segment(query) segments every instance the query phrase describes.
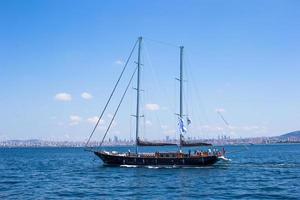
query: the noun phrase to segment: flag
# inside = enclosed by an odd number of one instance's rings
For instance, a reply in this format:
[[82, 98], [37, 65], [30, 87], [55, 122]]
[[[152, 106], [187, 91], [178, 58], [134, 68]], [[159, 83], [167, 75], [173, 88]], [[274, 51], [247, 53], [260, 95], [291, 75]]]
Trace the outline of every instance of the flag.
[[179, 129], [181, 133], [185, 133], [187, 130], [185, 126], [184, 125], [183, 119], [180, 117], [179, 118], [179, 122], [178, 123]]

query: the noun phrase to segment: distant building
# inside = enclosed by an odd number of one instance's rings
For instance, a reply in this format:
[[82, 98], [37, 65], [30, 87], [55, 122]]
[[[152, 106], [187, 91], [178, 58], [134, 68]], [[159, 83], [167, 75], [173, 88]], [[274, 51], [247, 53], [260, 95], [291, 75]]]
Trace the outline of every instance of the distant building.
[[117, 136], [114, 136], [114, 142], [117, 143], [119, 142], [119, 140]]
[[170, 137], [168, 136], [166, 136], [166, 141], [170, 141]]

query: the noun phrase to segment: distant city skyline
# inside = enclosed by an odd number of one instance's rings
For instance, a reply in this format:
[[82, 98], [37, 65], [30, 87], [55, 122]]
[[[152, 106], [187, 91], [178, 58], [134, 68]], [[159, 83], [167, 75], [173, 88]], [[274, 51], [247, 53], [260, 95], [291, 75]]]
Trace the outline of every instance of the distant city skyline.
[[[30, 139], [84, 141], [90, 134], [137, 37], [141, 36], [145, 38], [142, 50], [143, 58], [142, 85], [143, 91], [141, 108], [145, 117], [141, 119], [141, 137], [150, 139], [178, 138], [177, 117], [174, 113], [178, 112], [178, 84], [175, 79], [179, 72], [179, 48], [151, 41], [156, 40], [177, 45], [184, 45], [185, 86], [184, 111], [190, 117], [192, 122], [185, 137], [208, 138], [216, 138], [220, 135], [226, 135], [232, 138], [270, 136], [275, 136], [299, 129], [300, 107], [299, 79], [300, 69], [300, 15], [299, 10], [300, 2], [294, 1], [188, 1], [145, 1], [141, 4], [137, 1], [27, 1], [14, 0], [0, 2], [0, 96], [0, 140], [19, 139]], [[114, 122], [107, 138], [134, 138], [134, 120], [131, 116], [135, 108], [135, 90], [130, 90]], [[100, 140], [109, 122], [135, 64], [137, 52], [133, 52], [133, 58], [108, 111], [103, 118], [93, 140]], [[220, 117], [218, 113], [222, 114], [227, 123]]]

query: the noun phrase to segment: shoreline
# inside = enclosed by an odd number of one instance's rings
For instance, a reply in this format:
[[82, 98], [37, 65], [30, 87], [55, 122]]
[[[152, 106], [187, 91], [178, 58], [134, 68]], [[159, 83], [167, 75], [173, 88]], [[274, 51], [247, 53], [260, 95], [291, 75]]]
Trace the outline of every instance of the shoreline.
[[[276, 143], [260, 144], [234, 144], [214, 145], [211, 147], [215, 147], [238, 146], [263, 146], [282, 145], [296, 145], [300, 144], [300, 142], [280, 142]], [[44, 145], [38, 146], [34, 145], [28, 146], [23, 146], [19, 145], [21, 146], [0, 146], [0, 149], [6, 149], [21, 148], [25, 148], [23, 149], [29, 148], [33, 148], [31, 149], [38, 148], [76, 148], [80, 148], [84, 149], [86, 147], [82, 146], [50, 146]], [[129, 147], [135, 147], [135, 145], [104, 145], [103, 148], [107, 147], [111, 148], [118, 147], [116, 148]], [[94, 148], [96, 148], [96, 146], [91, 147]], [[184, 147], [187, 148], [189, 147]], [[197, 147], [200, 148], [202, 147]], [[210, 147], [205, 147], [208, 148]], [[195, 148], [194, 146], [193, 148]]]

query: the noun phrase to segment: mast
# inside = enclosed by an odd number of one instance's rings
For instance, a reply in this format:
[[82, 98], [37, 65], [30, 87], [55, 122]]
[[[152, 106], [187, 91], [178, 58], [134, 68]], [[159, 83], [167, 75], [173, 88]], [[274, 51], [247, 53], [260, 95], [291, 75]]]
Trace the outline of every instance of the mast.
[[140, 110], [140, 81], [141, 63], [141, 51], [142, 37], [139, 37], [138, 40], [139, 44], [138, 48], [138, 52], [137, 73], [137, 85], [136, 92], [137, 90], [136, 113], [136, 154], [138, 154], [138, 142], [139, 130], [139, 126]]
[[[180, 110], [179, 115], [182, 120], [183, 114], [183, 51], [184, 47], [182, 46], [180, 46], [180, 80], [179, 78], [180, 84]], [[183, 137], [181, 131], [180, 134], [180, 142], [179, 146], [181, 150], [182, 138]]]

